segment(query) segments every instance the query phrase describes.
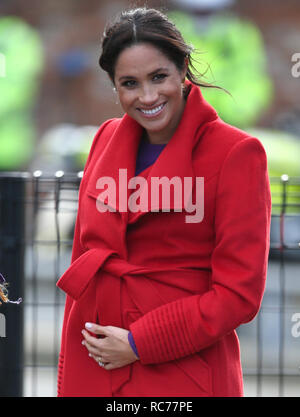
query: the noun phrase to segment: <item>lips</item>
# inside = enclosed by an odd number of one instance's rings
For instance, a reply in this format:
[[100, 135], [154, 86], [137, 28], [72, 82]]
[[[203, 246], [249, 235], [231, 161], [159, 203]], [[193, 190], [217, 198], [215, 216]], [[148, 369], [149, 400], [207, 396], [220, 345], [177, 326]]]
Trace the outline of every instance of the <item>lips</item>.
[[164, 108], [166, 104], [167, 103], [163, 103], [151, 109], [146, 109], [138, 108], [138, 109], [143, 115], [144, 116], [149, 118], [154, 117], [155, 117], [161, 113], [161, 112]]

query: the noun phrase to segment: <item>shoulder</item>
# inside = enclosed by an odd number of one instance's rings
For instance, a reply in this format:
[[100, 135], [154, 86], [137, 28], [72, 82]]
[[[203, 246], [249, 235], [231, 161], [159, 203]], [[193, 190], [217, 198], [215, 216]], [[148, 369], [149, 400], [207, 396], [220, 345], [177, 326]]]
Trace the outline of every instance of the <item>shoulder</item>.
[[267, 159], [265, 150], [259, 139], [252, 136], [248, 133], [238, 128], [226, 123], [219, 118], [206, 124], [204, 128], [199, 134], [197, 144], [193, 150], [193, 164], [196, 176], [205, 176], [209, 180], [214, 177], [218, 177], [223, 172], [229, 172], [238, 174], [238, 169], [249, 167], [260, 166], [265, 170], [267, 166]]
[[119, 125], [122, 119], [120, 118], [113, 118], [104, 122], [99, 128], [96, 133], [91, 146], [84, 170], [86, 171], [88, 167], [92, 160], [97, 158], [107, 144], [110, 138]]
[[218, 128], [221, 133], [221, 140], [218, 142], [224, 142], [221, 144], [219, 143], [223, 149], [224, 155], [223, 154], [224, 163], [229, 159], [235, 158], [239, 158], [242, 160], [250, 161], [253, 160], [262, 161], [266, 162], [266, 153], [264, 147], [259, 138], [255, 137], [244, 131], [238, 128], [221, 121], [219, 122], [220, 126]]
[[113, 118], [106, 121], [101, 125], [96, 133], [93, 141], [91, 146], [90, 153], [92, 153], [100, 142], [107, 142], [111, 135], [112, 135], [119, 125], [122, 119], [118, 118]]
[[198, 144], [198, 152], [201, 153], [205, 151], [206, 154], [211, 153], [217, 166], [221, 167], [227, 158], [229, 158], [236, 153], [242, 156], [250, 158], [255, 157], [266, 159], [266, 152], [259, 138], [254, 137], [245, 131], [234, 126], [228, 124], [218, 117], [217, 119], [207, 124], [202, 136]]
[[251, 189], [251, 180], [253, 184], [255, 176], [260, 182], [268, 176], [267, 156], [264, 147], [259, 139], [242, 130], [220, 121], [220, 125], [215, 128], [217, 134], [215, 138], [215, 146], [219, 149], [217, 153], [219, 160], [218, 168], [219, 178], [219, 182], [232, 184], [234, 182], [238, 189], [248, 182]]
[[232, 146], [230, 148], [226, 154], [220, 167], [220, 172], [229, 174], [232, 178], [236, 176], [245, 176], [252, 175], [250, 176], [258, 175], [260, 171], [263, 175], [267, 174], [267, 156], [263, 146], [259, 139], [248, 135], [239, 140]]

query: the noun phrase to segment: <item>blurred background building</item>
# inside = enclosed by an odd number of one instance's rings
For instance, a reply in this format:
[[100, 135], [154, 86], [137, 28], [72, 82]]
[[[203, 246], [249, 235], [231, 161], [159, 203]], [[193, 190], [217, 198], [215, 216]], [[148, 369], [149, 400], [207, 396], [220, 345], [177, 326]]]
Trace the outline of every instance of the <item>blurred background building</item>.
[[[107, 20], [124, 8], [135, 6], [157, 7], [170, 16], [181, 30], [187, 42], [191, 43], [200, 54], [194, 54], [198, 71], [203, 73], [204, 79], [228, 90], [231, 96], [215, 89], [203, 89], [204, 96], [216, 109], [224, 120], [245, 130], [259, 138], [264, 145], [268, 156], [270, 177], [279, 178], [284, 174], [293, 177], [300, 177], [300, 55], [300, 2], [296, 0], [177, 0], [171, 1], [79, 0], [0, 0], [0, 172], [33, 172], [39, 170], [50, 176], [60, 171], [75, 173], [82, 170], [94, 135], [100, 124], [111, 117], [121, 117], [123, 113], [107, 76], [98, 66], [102, 33]], [[26, 365], [24, 395], [55, 395], [55, 361], [60, 333], [57, 327], [63, 311], [63, 299], [56, 296], [49, 301], [50, 294], [55, 290], [55, 281], [68, 265], [71, 246], [58, 253], [57, 246], [44, 246], [35, 254], [36, 246], [26, 245], [26, 272], [27, 303], [25, 330]], [[261, 394], [279, 395], [274, 375], [283, 378], [280, 372], [293, 377], [286, 382], [290, 395], [300, 395], [299, 384], [299, 339], [290, 337], [291, 313], [300, 312], [299, 255], [295, 250], [287, 266], [289, 273], [283, 285], [280, 280], [280, 266], [275, 252], [269, 266], [270, 273], [266, 297], [266, 314], [263, 319], [265, 374], [271, 376], [267, 388]], [[46, 198], [42, 205], [45, 210], [40, 213], [33, 228], [29, 220], [30, 229], [42, 241], [60, 238], [71, 241], [76, 210], [76, 200], [68, 200], [68, 194], [60, 220], [60, 234], [55, 219], [46, 209], [56, 211]], [[243, 358], [249, 376], [246, 394], [254, 396], [257, 383], [251, 382], [251, 374], [255, 375], [258, 348], [252, 349], [250, 341], [256, 339], [257, 323], [240, 330]], [[279, 340], [282, 336], [279, 330], [280, 319], [279, 292], [283, 287], [290, 302], [285, 318], [287, 343], [286, 358], [278, 365], [276, 358], [282, 354]], [[286, 223], [285, 232], [290, 244], [296, 246], [300, 239], [299, 217], [293, 216]], [[282, 183], [275, 180], [272, 184], [273, 200], [273, 215], [280, 215], [282, 199], [281, 195]], [[287, 212], [299, 214], [299, 186], [296, 181]], [[275, 243], [281, 240], [280, 216], [272, 219], [272, 238]], [[56, 198], [55, 190], [43, 189], [40, 195]], [[45, 302], [44, 309], [39, 310], [34, 296]], [[55, 304], [60, 305], [59, 316], [51, 317]], [[49, 336], [56, 344], [53, 352], [49, 353]], [[35, 371], [35, 389], [30, 382]], [[40, 320], [34, 326], [30, 319]], [[274, 303], [279, 308], [271, 313]]]
[[[99, 67], [100, 42], [105, 22], [123, 8], [131, 5], [129, 1], [87, 0], [44, 1], [30, 0], [25, 3], [20, 0], [1, 0], [0, 5], [0, 53], [6, 56], [6, 77], [0, 77], [1, 98], [0, 111], [0, 169], [23, 169], [41, 167], [41, 161], [36, 162], [39, 155], [46, 163], [45, 169], [51, 170], [50, 159], [52, 153], [62, 153], [68, 170], [83, 166], [95, 128], [108, 118], [122, 116], [122, 110], [116, 101], [111, 85], [106, 75]], [[225, 88], [231, 93], [232, 97], [216, 90], [205, 91], [206, 97], [217, 109], [224, 120], [243, 128], [257, 128], [287, 133], [300, 137], [300, 106], [297, 91], [298, 81], [292, 74], [292, 56], [298, 51], [299, 37], [299, 2], [295, 0], [282, 1], [278, 0], [253, 1], [239, 0], [175, 0], [171, 1], [147, 1], [148, 6], [158, 7], [168, 14], [178, 24], [186, 40], [202, 53], [193, 56], [201, 62], [196, 68], [205, 75], [205, 79]], [[77, 127], [94, 127], [94, 129], [82, 129], [76, 133]], [[134, 1], [135, 5], [144, 5], [145, 1]], [[299, 174], [299, 168], [291, 171], [291, 175]], [[287, 142], [293, 138], [285, 136]], [[260, 139], [264, 139], [260, 130]]]

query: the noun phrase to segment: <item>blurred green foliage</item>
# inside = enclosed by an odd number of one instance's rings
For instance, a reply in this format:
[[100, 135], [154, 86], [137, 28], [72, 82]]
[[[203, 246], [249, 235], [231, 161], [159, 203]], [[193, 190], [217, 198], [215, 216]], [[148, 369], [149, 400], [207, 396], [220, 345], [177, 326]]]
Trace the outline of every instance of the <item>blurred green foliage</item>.
[[195, 51], [192, 56], [196, 70], [203, 75], [203, 81], [217, 85], [226, 89], [231, 95], [225, 93], [221, 90], [209, 88], [202, 88], [203, 95], [217, 111], [220, 117], [226, 122], [241, 128], [254, 125], [263, 112], [270, 104], [272, 97], [272, 83], [267, 71], [266, 55], [262, 38], [256, 26], [252, 23], [230, 15], [213, 15], [207, 18], [201, 18], [178, 11], [168, 13], [169, 18], [173, 21], [181, 32], [186, 42], [194, 47]]
[[10, 16], [0, 17], [0, 52], [5, 58], [5, 76], [0, 77], [0, 170], [17, 170], [26, 167], [33, 154], [35, 145], [35, 128], [32, 118], [32, 114], [39, 85], [38, 82], [38, 77], [43, 68], [43, 49], [41, 40], [38, 32], [18, 17]]

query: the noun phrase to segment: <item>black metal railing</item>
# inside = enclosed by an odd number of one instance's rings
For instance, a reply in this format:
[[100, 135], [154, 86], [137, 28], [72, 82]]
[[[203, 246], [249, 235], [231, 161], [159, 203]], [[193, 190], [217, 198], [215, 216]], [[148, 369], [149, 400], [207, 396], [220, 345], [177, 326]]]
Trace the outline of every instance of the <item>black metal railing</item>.
[[[0, 173], [0, 271], [10, 283], [10, 298], [23, 297], [23, 303], [19, 305], [1, 305], [0, 311], [5, 320], [6, 334], [0, 338], [0, 396], [56, 396], [56, 372], [65, 299], [64, 295], [56, 286], [57, 280], [67, 268], [70, 262], [78, 199], [78, 191], [82, 174], [69, 174], [59, 171], [54, 175], [48, 176], [38, 171], [31, 173]], [[260, 312], [252, 322], [238, 328], [245, 381], [245, 395], [258, 396], [272, 395], [279, 396], [295, 395], [300, 379], [299, 339], [293, 319], [300, 311], [300, 178], [271, 178], [272, 202], [271, 244], [267, 285]]]

